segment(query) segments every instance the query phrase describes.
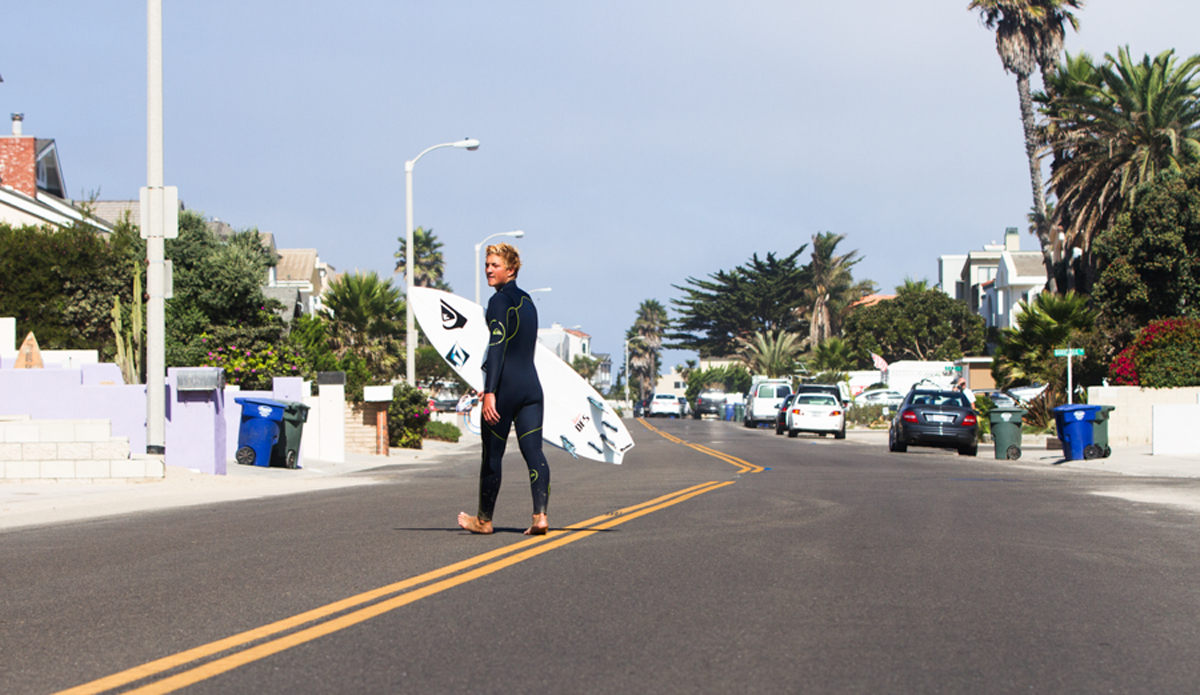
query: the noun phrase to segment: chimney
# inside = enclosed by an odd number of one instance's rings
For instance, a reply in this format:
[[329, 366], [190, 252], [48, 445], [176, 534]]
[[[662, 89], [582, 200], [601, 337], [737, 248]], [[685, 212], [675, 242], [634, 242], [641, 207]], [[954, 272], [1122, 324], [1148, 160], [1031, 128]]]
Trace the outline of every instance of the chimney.
[[15, 112], [12, 116], [12, 136], [0, 136], [0, 185], [11, 188], [31, 197], [37, 197], [36, 170], [36, 141], [34, 137], [23, 135], [22, 127], [23, 115]]
[[1005, 250], [1011, 252], [1015, 252], [1020, 250], [1020, 238], [1018, 230], [1015, 226], [1006, 228], [1005, 245]]

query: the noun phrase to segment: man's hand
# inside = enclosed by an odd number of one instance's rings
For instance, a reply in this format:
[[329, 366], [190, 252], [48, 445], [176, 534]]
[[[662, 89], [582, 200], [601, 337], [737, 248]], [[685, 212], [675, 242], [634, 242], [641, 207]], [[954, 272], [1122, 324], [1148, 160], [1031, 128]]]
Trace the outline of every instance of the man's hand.
[[497, 424], [500, 419], [499, 414], [495, 407], [495, 395], [492, 393], [484, 393], [482, 401], [482, 417], [488, 424], [493, 425]]

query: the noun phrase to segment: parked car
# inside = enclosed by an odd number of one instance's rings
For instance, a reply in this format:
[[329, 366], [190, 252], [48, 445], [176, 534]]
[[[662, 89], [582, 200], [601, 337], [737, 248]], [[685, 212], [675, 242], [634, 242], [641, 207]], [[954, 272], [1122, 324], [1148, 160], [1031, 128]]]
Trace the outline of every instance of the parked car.
[[666, 417], [677, 417], [682, 415], [679, 399], [675, 394], [656, 394], [650, 399], [647, 417], [653, 417], [657, 416]]
[[897, 406], [904, 400], [904, 394], [888, 389], [874, 389], [858, 394], [854, 399], [855, 405], [874, 405]]
[[647, 400], [638, 400], [633, 405], [633, 414], [635, 418], [639, 418], [646, 417], [647, 414], [648, 404]]
[[833, 396], [841, 406], [845, 404], [841, 389], [838, 385], [826, 384], [803, 384], [796, 387], [795, 393], [799, 394], [804, 393], [827, 394]]
[[909, 392], [900, 405], [889, 430], [889, 450], [895, 452], [905, 452], [908, 446], [956, 447], [960, 455], [977, 456], [978, 444], [977, 436], [978, 426], [977, 415], [964, 395], [959, 392], [942, 390], [914, 389]]
[[754, 428], [759, 422], [774, 423], [780, 404], [792, 391], [789, 379], [763, 379], [753, 384], [748, 394], [743, 416], [743, 422], [746, 428]]
[[685, 417], [691, 414], [691, 409], [690, 405], [687, 400], [685, 396], [678, 396], [677, 399], [679, 406], [680, 412], [680, 416]]
[[776, 416], [775, 427], [775, 431], [776, 435], [782, 435], [786, 430], [786, 417], [789, 407], [795, 398], [795, 394], [789, 394], [781, 404]]
[[696, 399], [696, 406], [692, 414], [695, 419], [699, 419], [706, 414], [711, 414], [716, 415], [718, 419], [724, 417], [724, 408], [726, 401], [726, 393], [718, 391], [706, 391], [699, 394]]
[[796, 394], [785, 412], [786, 417], [785, 426], [788, 437], [794, 438], [801, 432], [814, 432], [823, 437], [830, 433], [834, 434], [835, 439], [845, 439], [845, 408], [836, 396], [822, 392], [805, 392], [801, 391]]

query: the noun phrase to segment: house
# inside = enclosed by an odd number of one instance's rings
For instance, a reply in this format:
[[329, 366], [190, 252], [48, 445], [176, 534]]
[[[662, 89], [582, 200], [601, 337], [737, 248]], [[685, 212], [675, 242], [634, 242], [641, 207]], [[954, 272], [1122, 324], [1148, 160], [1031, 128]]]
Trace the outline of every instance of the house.
[[314, 314], [324, 307], [320, 299], [335, 278], [335, 268], [321, 261], [317, 249], [277, 249], [278, 264], [269, 270], [267, 281], [264, 291], [268, 296], [283, 300], [277, 294], [284, 293], [288, 298], [292, 297], [291, 291], [297, 291], [301, 313]]
[[610, 389], [612, 384], [612, 364], [609, 354], [593, 354], [591, 350], [591, 336], [574, 328], [565, 328], [556, 321], [548, 328], [538, 330], [538, 341], [568, 364], [572, 364], [576, 357], [583, 356], [597, 361], [597, 371], [590, 381], [591, 385], [603, 393]]
[[83, 221], [103, 233], [112, 233], [112, 226], [104, 221], [90, 216], [80, 207], [66, 197], [66, 190], [55, 140], [23, 135], [23, 114], [12, 114], [12, 134], [0, 137], [0, 221], [15, 226], [42, 226], [67, 227]]
[[998, 328], [1014, 327], [1020, 301], [1027, 301], [1038, 293], [1046, 283], [1041, 253], [1037, 251], [1021, 251], [1019, 231], [1014, 226], [1006, 229], [1004, 245], [990, 244], [977, 251], [972, 251], [965, 255], [946, 255], [939, 257], [939, 286], [954, 299], [966, 302], [972, 312], [984, 318], [987, 326]]

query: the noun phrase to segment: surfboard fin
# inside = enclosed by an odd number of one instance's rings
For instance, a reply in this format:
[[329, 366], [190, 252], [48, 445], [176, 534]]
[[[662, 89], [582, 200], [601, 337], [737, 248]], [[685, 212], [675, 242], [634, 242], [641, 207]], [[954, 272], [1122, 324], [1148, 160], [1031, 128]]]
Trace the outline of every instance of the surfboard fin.
[[603, 451], [601, 447], [597, 446], [594, 442], [588, 441], [587, 443], [589, 447], [590, 447], [599, 454], [603, 455]]
[[588, 400], [592, 406], [602, 411], [603, 411], [605, 407], [603, 402], [600, 401], [591, 396], [588, 396]]
[[578, 457], [576, 452], [576, 448], [572, 442], [564, 436], [560, 436], [562, 444], [562, 448], [569, 453], [572, 457], [577, 459]]
[[602, 432], [600, 435], [602, 442], [610, 448], [614, 450], [617, 448], [613, 442], [605, 435]]
[[606, 427], [614, 432], [619, 432], [618, 427], [606, 421], [601, 420], [604, 427]]

